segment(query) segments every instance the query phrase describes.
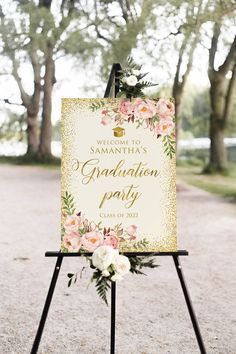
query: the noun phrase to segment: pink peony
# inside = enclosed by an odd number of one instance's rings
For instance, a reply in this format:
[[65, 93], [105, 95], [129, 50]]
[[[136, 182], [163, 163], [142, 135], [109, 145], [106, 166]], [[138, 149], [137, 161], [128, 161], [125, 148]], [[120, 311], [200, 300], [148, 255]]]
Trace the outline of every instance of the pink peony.
[[82, 244], [87, 251], [92, 252], [100, 246], [104, 244], [104, 240], [103, 237], [100, 232], [96, 231], [92, 231], [85, 233], [82, 237]]
[[112, 230], [110, 233], [106, 235], [105, 245], [111, 246], [113, 249], [117, 249], [118, 247], [118, 239], [116, 235]]
[[121, 100], [119, 103], [118, 111], [124, 115], [133, 115], [134, 111], [134, 108], [132, 102], [129, 100]]
[[174, 103], [169, 100], [169, 99], [162, 98], [160, 99], [159, 99], [156, 105], [156, 110], [157, 114], [161, 117], [168, 117], [173, 116], [175, 112], [175, 108]]
[[64, 225], [66, 232], [78, 231], [78, 228], [83, 228], [83, 217], [76, 215], [68, 215], [66, 218]]
[[175, 125], [171, 118], [167, 117], [162, 119], [161, 119], [159, 123], [157, 125], [155, 129], [156, 133], [159, 135], [163, 136], [170, 135], [173, 130]]
[[126, 231], [130, 236], [134, 236], [135, 235], [137, 230], [137, 226], [136, 225], [133, 225], [129, 226], [126, 230]]
[[63, 246], [70, 252], [78, 252], [81, 246], [81, 241], [80, 236], [79, 234], [75, 232], [70, 232], [72, 233], [66, 234], [64, 235], [63, 240]]
[[154, 101], [148, 100], [136, 99], [135, 102], [135, 116], [145, 119], [150, 119], [156, 112], [156, 108], [153, 102]]

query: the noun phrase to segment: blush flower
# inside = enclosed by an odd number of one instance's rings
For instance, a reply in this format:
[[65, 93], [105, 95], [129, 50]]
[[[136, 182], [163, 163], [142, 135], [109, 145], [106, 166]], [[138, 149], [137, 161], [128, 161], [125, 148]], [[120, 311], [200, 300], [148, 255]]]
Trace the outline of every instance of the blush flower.
[[132, 102], [129, 100], [122, 100], [119, 102], [118, 111], [124, 115], [133, 115], [134, 111], [134, 108]]
[[136, 225], [133, 225], [129, 226], [126, 230], [126, 231], [130, 236], [134, 236], [135, 235], [137, 230], [137, 226]]
[[156, 112], [156, 108], [152, 101], [150, 100], [146, 100], [139, 99], [135, 100], [135, 116], [145, 119], [150, 119]]
[[100, 232], [96, 231], [86, 232], [82, 237], [82, 244], [85, 249], [90, 252], [92, 252], [96, 250], [99, 246], [103, 245], [104, 241], [103, 237]]
[[106, 235], [105, 245], [109, 245], [110, 246], [114, 249], [117, 249], [118, 247], [118, 239], [116, 235], [112, 230], [110, 233]]
[[165, 118], [160, 120], [160, 121], [157, 125], [155, 129], [156, 133], [159, 135], [163, 136], [170, 135], [174, 128], [174, 123], [172, 119], [168, 117]]
[[76, 215], [68, 215], [66, 218], [64, 225], [64, 227], [67, 233], [71, 232], [75, 231], [74, 232], [78, 230], [78, 228], [82, 228], [83, 226], [83, 217]]
[[112, 122], [112, 118], [111, 114], [112, 112], [107, 109], [103, 109], [105, 110], [102, 110], [101, 115], [102, 113], [102, 117], [101, 124], [105, 126], [106, 125], [111, 123]]
[[157, 114], [161, 117], [169, 117], [174, 115], [175, 111], [174, 103], [170, 101], [171, 100], [165, 98], [160, 98], [156, 104], [156, 110]]
[[79, 234], [75, 232], [70, 232], [72, 233], [66, 234], [64, 235], [63, 240], [63, 246], [70, 252], [78, 252], [81, 247], [81, 241], [80, 236]]
[[105, 115], [105, 113], [102, 117], [101, 124], [105, 126], [106, 125], [111, 123], [112, 122], [112, 118], [108, 115]]

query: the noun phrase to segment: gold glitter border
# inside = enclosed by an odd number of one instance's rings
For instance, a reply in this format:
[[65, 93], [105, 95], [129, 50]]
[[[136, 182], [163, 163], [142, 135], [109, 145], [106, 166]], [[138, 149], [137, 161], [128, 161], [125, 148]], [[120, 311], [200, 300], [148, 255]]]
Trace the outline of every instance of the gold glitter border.
[[[177, 251], [177, 234], [176, 199], [176, 188], [170, 188], [170, 186], [175, 185], [176, 187], [176, 156], [172, 157], [172, 159], [168, 160], [164, 152], [162, 148], [162, 157], [163, 165], [168, 164], [170, 168], [164, 168], [165, 174], [161, 177], [165, 182], [159, 184], [168, 188], [168, 199], [163, 201], [165, 208], [161, 209], [163, 214], [162, 218], [168, 226], [165, 233], [159, 237], [159, 241], [154, 242], [150, 241], [148, 246], [143, 249], [139, 249], [132, 247], [125, 248], [123, 247], [119, 249], [123, 252], [172, 252]], [[115, 106], [120, 99], [116, 98], [82, 98], [84, 99], [76, 98], [62, 98], [61, 113], [61, 132], [62, 150], [63, 152], [61, 162], [61, 196], [67, 191], [70, 191], [70, 184], [68, 176], [70, 169], [67, 167], [71, 166], [71, 160], [69, 148], [66, 143], [67, 140], [73, 138], [73, 130], [70, 130], [72, 115], [78, 108], [86, 108], [93, 103], [104, 101], [109, 102], [111, 106]]]

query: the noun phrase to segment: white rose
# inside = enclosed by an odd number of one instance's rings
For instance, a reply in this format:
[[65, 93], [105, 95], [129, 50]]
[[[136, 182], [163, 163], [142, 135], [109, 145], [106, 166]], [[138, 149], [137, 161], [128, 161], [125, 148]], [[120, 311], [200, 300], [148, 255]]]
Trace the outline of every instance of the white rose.
[[137, 76], [140, 75], [140, 70], [134, 69], [132, 71], [133, 75]]
[[128, 86], [135, 86], [137, 84], [138, 80], [136, 76], [132, 75], [128, 77], [127, 76], [126, 82]]
[[124, 83], [126, 83], [127, 79], [127, 77], [124, 77], [120, 80]]
[[101, 246], [97, 248], [94, 252], [92, 256], [92, 262], [95, 267], [102, 271], [106, 269], [110, 266], [113, 261], [114, 255], [114, 251], [112, 247], [110, 246], [108, 246], [104, 245], [106, 246]]
[[108, 270], [106, 269], [102, 271], [102, 275], [105, 277], [108, 277], [110, 274]]
[[129, 258], [123, 255], [118, 255], [114, 258], [113, 263], [113, 265], [115, 272], [122, 276], [128, 273], [130, 269], [130, 263]]
[[113, 282], [122, 280], [123, 279], [121, 275], [117, 273], [115, 273], [111, 278], [111, 279]]

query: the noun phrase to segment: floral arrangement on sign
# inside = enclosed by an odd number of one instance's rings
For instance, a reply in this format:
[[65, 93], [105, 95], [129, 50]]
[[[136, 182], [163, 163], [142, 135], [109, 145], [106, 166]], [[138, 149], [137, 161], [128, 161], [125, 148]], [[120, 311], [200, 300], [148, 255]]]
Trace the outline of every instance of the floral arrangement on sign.
[[[121, 99], [117, 107], [113, 107], [108, 103], [102, 102], [101, 120], [101, 124], [105, 126], [111, 123], [121, 126], [126, 123], [136, 124], [136, 128], [141, 128], [148, 129], [159, 138], [161, 138], [164, 145], [164, 151], [171, 159], [175, 153], [175, 134], [174, 130], [175, 126], [174, 109], [174, 103], [170, 100], [165, 98], [157, 99], [148, 99], [136, 98], [132, 100], [128, 99]], [[90, 107], [93, 110], [101, 108], [101, 103], [98, 103], [95, 108], [94, 104]]]
[[[137, 241], [137, 225], [131, 225], [124, 229], [122, 224], [118, 224], [111, 228], [103, 227], [101, 221], [97, 224], [89, 220], [79, 212], [75, 210], [73, 196], [67, 192], [62, 196], [63, 202], [62, 227], [62, 244], [61, 248], [63, 252], [79, 252], [84, 254], [88, 262], [88, 268], [94, 270], [90, 282], [95, 282], [95, 286], [98, 294], [103, 301], [108, 304], [107, 297], [107, 293], [111, 286], [112, 282], [122, 280], [125, 275], [130, 272], [134, 274], [143, 274], [143, 268], [154, 268], [159, 266], [150, 257], [142, 256], [126, 256], [122, 254], [122, 247], [125, 246], [126, 251], [130, 244], [131, 249], [136, 248], [145, 248], [149, 242], [145, 239]], [[155, 134], [158, 138], [162, 138], [165, 152], [171, 159], [175, 152], [174, 117], [174, 103], [168, 99], [146, 99], [143, 92], [144, 88], [155, 85], [142, 79], [147, 75], [141, 73], [141, 66], [136, 64], [132, 59], [128, 59], [127, 65], [120, 73], [120, 92], [117, 97], [122, 98], [118, 106], [112, 107], [104, 102], [100, 103], [93, 103], [90, 107], [92, 111], [101, 109], [101, 124], [106, 125], [114, 122], [117, 126], [126, 123], [136, 124], [137, 129], [141, 127], [148, 129]], [[78, 277], [78, 273], [68, 273], [68, 286], [77, 281]], [[80, 272], [81, 277], [86, 266]]]
[[121, 126], [125, 123], [135, 124], [137, 128], [141, 128], [148, 129], [159, 138], [161, 138], [164, 145], [164, 151], [171, 159], [175, 153], [175, 109], [174, 102], [170, 99], [165, 98], [151, 99], [145, 98], [142, 89], [146, 87], [155, 86], [148, 81], [141, 81], [146, 74], [142, 74], [140, 70], [142, 67], [134, 63], [132, 59], [128, 59], [128, 67], [121, 71], [120, 79], [121, 87], [121, 93], [116, 95], [122, 98], [119, 103], [117, 106], [112, 107], [110, 103], [103, 102], [93, 103], [90, 107], [92, 111], [101, 109], [101, 124], [105, 126], [112, 123]]

